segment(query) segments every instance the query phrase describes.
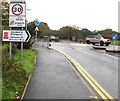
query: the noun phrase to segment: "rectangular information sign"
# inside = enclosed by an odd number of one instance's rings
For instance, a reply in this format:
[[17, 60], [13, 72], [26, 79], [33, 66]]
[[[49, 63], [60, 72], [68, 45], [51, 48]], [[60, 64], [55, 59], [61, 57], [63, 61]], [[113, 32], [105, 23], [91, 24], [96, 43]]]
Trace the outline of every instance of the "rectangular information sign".
[[29, 32], [24, 30], [3, 30], [3, 34], [2, 41], [11, 42], [28, 42], [31, 36]]
[[26, 22], [25, 24], [26, 21], [26, 18], [24, 17], [18, 16], [20, 17], [15, 16], [17, 17], [10, 16], [9, 19], [9, 27], [25, 27]]

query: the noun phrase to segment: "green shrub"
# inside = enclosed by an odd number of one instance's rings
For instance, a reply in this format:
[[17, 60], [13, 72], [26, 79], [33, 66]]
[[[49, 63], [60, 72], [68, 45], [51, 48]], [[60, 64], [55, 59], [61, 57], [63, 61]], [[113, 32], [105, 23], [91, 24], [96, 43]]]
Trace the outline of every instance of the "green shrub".
[[[21, 63], [18, 61], [13, 59], [7, 58], [8, 59], [4, 59], [2, 63], [2, 72], [3, 86], [3, 90], [2, 94], [3, 98], [7, 99], [8, 98], [13, 98], [13, 93], [15, 97], [15, 92], [19, 91], [20, 86], [24, 85], [26, 81], [27, 80], [25, 71], [21, 68]], [[6, 96], [6, 94], [8, 95], [10, 96]], [[7, 94], [8, 93], [10, 94]]]
[[8, 51], [9, 47], [5, 46], [3, 47], [3, 51], [2, 68], [2, 95], [3, 99], [14, 99], [16, 95], [16, 92], [18, 92], [20, 97], [21, 97], [23, 91], [27, 81], [30, 75], [33, 71], [34, 65], [35, 67], [34, 61], [36, 53], [34, 50], [23, 50], [23, 62], [20, 61], [20, 50], [17, 50], [15, 54], [13, 56], [11, 60], [9, 57], [9, 53]]

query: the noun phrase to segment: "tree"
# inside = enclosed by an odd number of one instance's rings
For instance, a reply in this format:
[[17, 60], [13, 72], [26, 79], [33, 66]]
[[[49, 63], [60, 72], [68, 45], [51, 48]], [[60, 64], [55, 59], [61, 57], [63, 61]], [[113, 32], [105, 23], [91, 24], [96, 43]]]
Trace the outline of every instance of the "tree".
[[83, 28], [80, 32], [82, 35], [83, 40], [87, 35], [91, 34], [95, 34], [89, 30], [85, 28]]
[[9, 23], [8, 21], [9, 17], [9, 6], [8, 2], [2, 2], [2, 25], [3, 29], [9, 29], [9, 25], [8, 27]]

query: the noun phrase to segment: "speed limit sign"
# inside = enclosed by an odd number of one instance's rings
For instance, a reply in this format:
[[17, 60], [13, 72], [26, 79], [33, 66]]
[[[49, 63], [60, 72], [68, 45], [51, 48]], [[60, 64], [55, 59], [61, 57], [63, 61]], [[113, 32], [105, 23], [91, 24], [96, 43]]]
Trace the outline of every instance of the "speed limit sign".
[[12, 2], [11, 4], [10, 2], [9, 13], [9, 27], [12, 27], [10, 28], [15, 27], [25, 27], [26, 21], [25, 23], [26, 17], [26, 4], [24, 3], [16, 3]]
[[10, 9], [9, 13], [10, 11], [9, 15], [12, 16], [10, 15], [15, 16], [25, 16], [25, 10], [26, 12], [25, 4], [23, 3], [11, 3], [10, 5]]
[[19, 4], [15, 4], [12, 8], [12, 13], [15, 15], [21, 15], [23, 11], [23, 7]]

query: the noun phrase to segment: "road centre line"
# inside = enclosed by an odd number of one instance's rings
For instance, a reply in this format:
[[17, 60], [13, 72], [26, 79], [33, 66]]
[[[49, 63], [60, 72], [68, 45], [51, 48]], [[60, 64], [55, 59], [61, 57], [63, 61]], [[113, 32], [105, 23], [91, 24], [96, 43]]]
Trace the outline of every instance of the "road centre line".
[[82, 75], [89, 83], [94, 89], [101, 97], [103, 99], [106, 101], [106, 99], [111, 99], [113, 101], [113, 97], [111, 96], [109, 95], [111, 94], [106, 93], [108, 92], [104, 90], [97, 82], [97, 81], [94, 80], [83, 68], [79, 63], [70, 56], [62, 51], [58, 50], [59, 49], [51, 48], [59, 52], [60, 53], [61, 53], [67, 58], [75, 65], [77, 69]]

